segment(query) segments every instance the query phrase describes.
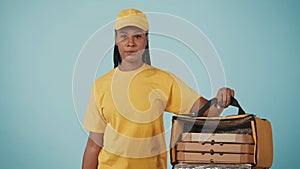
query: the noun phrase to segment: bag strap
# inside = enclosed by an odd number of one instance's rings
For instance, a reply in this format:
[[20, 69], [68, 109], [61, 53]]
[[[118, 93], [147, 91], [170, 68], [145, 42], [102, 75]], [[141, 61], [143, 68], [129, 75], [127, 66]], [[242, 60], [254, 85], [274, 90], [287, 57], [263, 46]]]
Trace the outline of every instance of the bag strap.
[[[197, 112], [197, 117], [203, 116], [203, 115], [205, 112], [206, 111], [212, 106], [214, 105], [214, 107], [217, 103], [217, 98], [214, 98], [210, 100]], [[240, 105], [237, 100], [233, 97], [231, 97], [230, 104], [230, 105], [238, 108], [238, 115], [240, 115], [247, 114], [245, 112]]]

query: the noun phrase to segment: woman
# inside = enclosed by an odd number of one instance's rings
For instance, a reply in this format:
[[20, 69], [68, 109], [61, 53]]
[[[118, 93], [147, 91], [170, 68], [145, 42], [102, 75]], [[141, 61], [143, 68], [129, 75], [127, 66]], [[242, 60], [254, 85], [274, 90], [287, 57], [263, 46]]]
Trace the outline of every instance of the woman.
[[[150, 66], [150, 60], [148, 48], [148, 33], [149, 27], [147, 19], [144, 13], [135, 9], [127, 9], [120, 12], [115, 23], [115, 32], [116, 30], [114, 60], [115, 68], [95, 81], [89, 103], [84, 126], [90, 133], [83, 159], [83, 169], [127, 169], [131, 168], [156, 169], [167, 169], [167, 157], [164, 134], [163, 117], [163, 111], [172, 112], [176, 114], [191, 113], [197, 112], [208, 100], [199, 95], [171, 73]], [[212, 106], [208, 111], [204, 113], [204, 116], [217, 116], [222, 112], [223, 108], [230, 104], [230, 97], [234, 95], [234, 91], [228, 88], [223, 88], [218, 91], [216, 98], [219, 100], [216, 106]]]

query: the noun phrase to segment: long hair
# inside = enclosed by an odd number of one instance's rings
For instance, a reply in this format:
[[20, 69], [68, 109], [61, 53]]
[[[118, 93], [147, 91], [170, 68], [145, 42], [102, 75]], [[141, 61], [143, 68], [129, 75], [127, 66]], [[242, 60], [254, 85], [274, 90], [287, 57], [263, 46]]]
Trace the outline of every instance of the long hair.
[[[121, 64], [122, 60], [121, 56], [119, 52], [118, 46], [116, 44], [114, 47], [113, 57], [114, 67], [115, 68], [119, 65]], [[151, 62], [149, 48], [149, 39], [148, 41], [143, 54], [142, 57], [142, 61], [147, 64], [150, 65], [151, 65]], [[146, 35], [148, 36], [148, 32]]]

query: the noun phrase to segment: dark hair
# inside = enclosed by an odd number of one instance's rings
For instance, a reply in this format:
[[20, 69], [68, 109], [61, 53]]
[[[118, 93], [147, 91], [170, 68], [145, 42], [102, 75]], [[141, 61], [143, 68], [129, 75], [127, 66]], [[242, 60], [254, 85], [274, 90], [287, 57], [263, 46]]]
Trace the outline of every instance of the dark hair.
[[[122, 60], [121, 56], [119, 52], [118, 47], [116, 44], [114, 47], [113, 60], [114, 64], [114, 68], [115, 68], [119, 65], [121, 64]], [[143, 62], [149, 65], [151, 65], [151, 62], [149, 48], [149, 40], [146, 46], [143, 54], [142, 57]], [[148, 36], [148, 33], [145, 34]]]

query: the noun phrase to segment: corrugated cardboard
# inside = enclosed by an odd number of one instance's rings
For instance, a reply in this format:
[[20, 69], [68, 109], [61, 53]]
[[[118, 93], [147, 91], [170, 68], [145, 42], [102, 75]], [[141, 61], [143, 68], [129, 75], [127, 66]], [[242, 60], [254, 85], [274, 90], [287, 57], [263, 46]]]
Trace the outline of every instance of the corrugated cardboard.
[[194, 163], [192, 162], [203, 163], [220, 163], [224, 164], [233, 163], [237, 164], [238, 163], [246, 164], [253, 163], [254, 156], [250, 154], [216, 154], [216, 153], [212, 155], [208, 153], [200, 153], [182, 152], [177, 152], [176, 157], [177, 161], [180, 162], [184, 162], [189, 163], [187, 162]]
[[208, 144], [210, 143], [203, 144], [196, 142], [190, 143], [192, 142], [181, 142], [177, 145], [176, 150], [179, 151], [192, 152], [196, 152], [219, 153], [240, 153], [253, 154], [254, 152], [254, 145], [246, 144]]

